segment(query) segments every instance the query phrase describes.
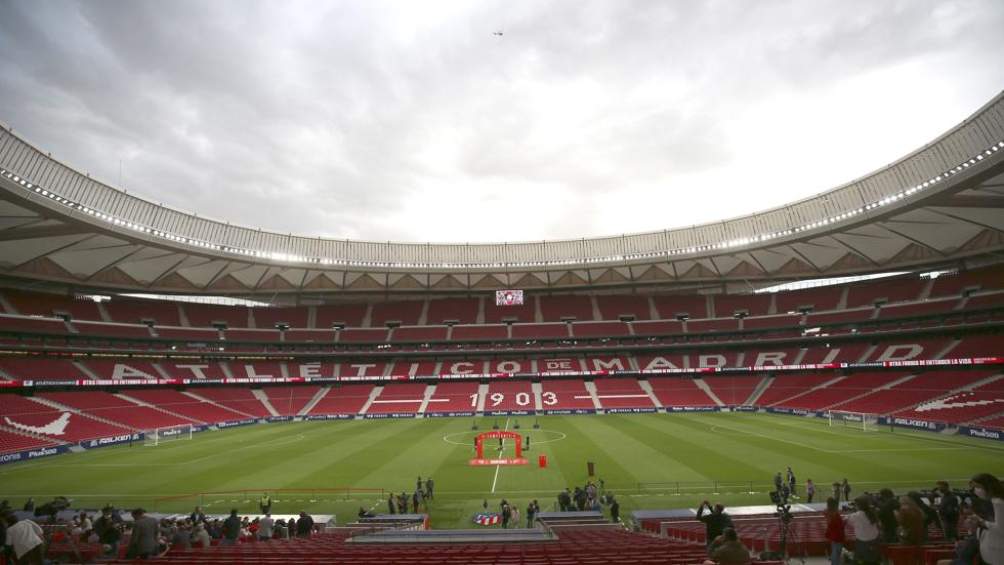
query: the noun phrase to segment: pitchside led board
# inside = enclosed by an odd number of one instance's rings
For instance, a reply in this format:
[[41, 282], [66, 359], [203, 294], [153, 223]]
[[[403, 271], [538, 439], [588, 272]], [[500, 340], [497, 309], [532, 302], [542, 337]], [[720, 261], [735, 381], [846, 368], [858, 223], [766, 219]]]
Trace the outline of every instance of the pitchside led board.
[[496, 290], [496, 306], [518, 306], [524, 304], [524, 290], [511, 290]]

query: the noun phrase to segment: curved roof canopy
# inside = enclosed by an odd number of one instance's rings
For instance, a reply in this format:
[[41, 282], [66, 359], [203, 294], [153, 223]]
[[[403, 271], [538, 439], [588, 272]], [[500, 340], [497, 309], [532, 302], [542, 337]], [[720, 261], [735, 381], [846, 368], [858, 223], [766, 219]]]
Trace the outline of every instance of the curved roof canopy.
[[[662, 285], [771, 281], [952, 265], [981, 260], [1004, 249], [1004, 92], [952, 130], [893, 164], [819, 195], [751, 215], [688, 228], [588, 239], [514, 243], [434, 244], [335, 240], [275, 233], [200, 218], [135, 197], [93, 179], [57, 161], [8, 130], [0, 130], [0, 275], [49, 281], [81, 287], [144, 291], [227, 294], [348, 291], [450, 292], [504, 288], [568, 289], [624, 285]], [[749, 190], [765, 190], [766, 181]]]

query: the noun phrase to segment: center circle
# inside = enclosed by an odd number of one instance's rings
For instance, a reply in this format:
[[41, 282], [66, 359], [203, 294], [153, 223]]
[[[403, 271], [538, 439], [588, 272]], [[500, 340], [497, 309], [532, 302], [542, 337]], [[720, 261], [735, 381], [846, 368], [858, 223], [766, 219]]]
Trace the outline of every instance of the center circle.
[[[532, 444], [536, 445], [554, 442], [563, 440], [567, 438], [567, 434], [556, 430], [536, 429], [530, 435], [532, 439]], [[450, 444], [464, 446], [472, 446], [474, 437], [483, 432], [470, 430], [470, 431], [457, 432], [444, 435], [443, 441]], [[537, 434], [548, 434], [548, 439], [536, 439]], [[462, 442], [455, 439], [459, 437], [465, 437], [467, 441]]]

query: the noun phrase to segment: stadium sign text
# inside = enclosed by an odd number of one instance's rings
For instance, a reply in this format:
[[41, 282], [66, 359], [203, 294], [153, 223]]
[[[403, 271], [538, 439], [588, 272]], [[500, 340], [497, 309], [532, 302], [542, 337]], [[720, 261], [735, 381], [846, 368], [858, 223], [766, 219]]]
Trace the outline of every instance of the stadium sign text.
[[944, 428], [943, 424], [921, 420], [898, 418], [893, 418], [893, 424], [897, 426], [908, 427], [919, 429], [932, 430], [940, 430]]
[[981, 438], [985, 439], [1004, 440], [1004, 435], [1001, 431], [997, 430], [982, 428], [961, 428], [960, 433], [967, 436]]
[[133, 434], [126, 434], [115, 436], [82, 441], [79, 445], [86, 449], [119, 444], [142, 440], [145, 434], [137, 433]]
[[48, 447], [17, 452], [0, 454], [0, 464], [15, 463], [21, 461], [34, 459], [56, 455], [69, 451], [69, 446], [59, 445], [61, 446]]

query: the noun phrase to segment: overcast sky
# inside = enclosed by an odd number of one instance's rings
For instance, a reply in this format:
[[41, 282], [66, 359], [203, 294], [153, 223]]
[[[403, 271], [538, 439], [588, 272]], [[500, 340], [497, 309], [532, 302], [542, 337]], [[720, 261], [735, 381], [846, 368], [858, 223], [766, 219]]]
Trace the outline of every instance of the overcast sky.
[[0, 0], [0, 120], [58, 159], [132, 193], [200, 215], [282, 232], [358, 239], [455, 242], [570, 238], [661, 229], [717, 220], [780, 205], [842, 184], [901, 157], [959, 122], [1004, 88], [1001, 42], [1004, 1], [945, 1], [553, 1], [249, 2]]

